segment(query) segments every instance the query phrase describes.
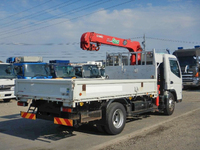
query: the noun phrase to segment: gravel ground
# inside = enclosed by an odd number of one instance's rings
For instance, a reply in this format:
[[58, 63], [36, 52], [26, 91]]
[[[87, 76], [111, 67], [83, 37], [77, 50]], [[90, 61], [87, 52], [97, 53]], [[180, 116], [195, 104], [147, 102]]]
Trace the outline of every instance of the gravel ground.
[[[143, 133], [122, 141], [116, 144], [111, 145], [100, 150], [133, 150], [131, 149], [138, 150], [144, 150], [155, 149], [164, 150], [168, 149], [173, 150], [199, 150], [200, 148], [200, 109], [197, 110], [177, 118], [162, 125], [156, 126], [158, 127], [143, 132]], [[183, 95], [185, 100], [187, 99], [188, 102], [200, 102], [200, 92], [199, 90], [197, 91], [184, 91]], [[193, 100], [191, 100], [191, 96], [193, 96]]]
[[199, 150], [200, 148], [200, 118], [199, 120], [200, 114], [200, 110], [198, 110], [185, 116], [176, 119], [163, 125], [161, 125], [144, 133], [126, 140], [127, 141], [121, 141], [120, 143], [109, 146], [101, 150], [133, 150], [131, 149], [138, 150], [144, 150], [155, 149], [164, 150], [168, 149], [173, 150]]

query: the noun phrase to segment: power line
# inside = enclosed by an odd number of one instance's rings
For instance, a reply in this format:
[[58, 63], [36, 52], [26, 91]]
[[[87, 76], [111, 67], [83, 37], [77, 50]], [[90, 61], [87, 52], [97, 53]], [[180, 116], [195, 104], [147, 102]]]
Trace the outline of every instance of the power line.
[[[74, 42], [60, 43], [42, 43], [38, 44], [28, 43], [21, 43], [12, 42], [8, 43], [0, 43], [0, 45], [19, 45], [24, 46], [22, 45], [27, 46], [32, 46], [41, 45], [45, 46], [46, 44], [46, 46], [61, 45], [73, 45], [80, 44], [80, 42]], [[151, 37], [151, 39], [158, 40], [166, 41], [171, 42], [183, 42], [179, 40], [169, 40], [157, 38]], [[200, 44], [200, 42], [194, 42], [188, 41], [184, 41], [184, 42], [185, 43], [190, 43], [194, 44], [192, 43]], [[135, 39], [142, 38], [144, 37], [135, 37], [131, 38], [128, 39]], [[148, 38], [150, 37], [145, 37]]]
[[144, 37], [135, 37], [133, 38], [127, 38], [130, 39], [140, 39]]
[[[92, 8], [98, 5], [105, 4], [106, 2], [102, 2], [98, 0], [89, 4], [87, 4], [83, 6], [78, 7], [69, 11], [62, 13], [52, 17], [44, 18], [46, 19], [42, 21], [35, 24], [26, 25], [19, 27], [14, 28], [13, 30], [9, 30], [1, 32], [0, 31], [1, 36], [7, 34], [12, 33], [16, 31], [22, 30], [30, 27], [39, 25], [45, 23], [49, 21], [49, 19], [52, 19], [56, 17], [56, 19], [63, 17], [61, 16], [66, 16], [79, 12], [92, 7]], [[71, 12], [73, 13], [65, 14], [69, 12]], [[110, 1], [110, 0], [107, 1], [107, 2]]]
[[25, 12], [35, 8], [41, 6], [50, 2], [51, 1], [53, 0], [48, 0], [50, 1], [47, 1], [43, 3], [30, 8], [22, 11], [9, 16], [1, 19], [0, 20], [4, 20], [12, 17]]
[[38, 45], [43, 46], [53, 46], [58, 45], [62, 46], [67, 45], [76, 45], [81, 43], [79, 42], [74, 42], [60, 43], [42, 43], [38, 44], [28, 43], [21, 43], [11, 42], [9, 43], [0, 43], [0, 45], [4, 45], [9, 46], [13, 45], [24, 46], [40, 46]]
[[[35, 17], [43, 15], [55, 10], [56, 9], [64, 7], [77, 2], [81, 0], [74, 1], [76, 2], [67, 3], [71, 1], [69, 0], [67, 1], [66, 1], [57, 5], [41, 11], [25, 16], [17, 19], [13, 21], [8, 22], [8, 23], [0, 25], [2, 29], [3, 28], [14, 25], [16, 25], [16, 24], [28, 19], [31, 19]], [[53, 8], [56, 8], [52, 10], [49, 10]], [[64, 4], [66, 5], [63, 5]], [[63, 6], [60, 6], [61, 5]], [[58, 7], [59, 6], [61, 7]]]
[[146, 37], [147, 39], [158, 40], [172, 42], [185, 43], [196, 44], [200, 44], [200, 42], [184, 41], [178, 40], [168, 39], [164, 39], [151, 37]]
[[[200, 44], [200, 42], [188, 41], [177, 40], [171, 39], [155, 38], [156, 37], [145, 37], [146, 39], [157, 40], [169, 42], [173, 42], [182, 43], [197, 44]], [[144, 37], [135, 37], [133, 38], [129, 38], [132, 39], [140, 39]]]
[[5, 38], [11, 37], [19, 35], [28, 33], [39, 30], [53, 26], [59, 24], [73, 20], [74, 20], [87, 16], [97, 13], [101, 11], [106, 10], [117, 7], [121, 5], [123, 5], [131, 2], [132, 1], [136, 1], [134, 0], [129, 0], [124, 2], [108, 7], [107, 8], [92, 12], [93, 13], [90, 13], [76, 17], [69, 19], [65, 21], [60, 21], [62, 22], [55, 23], [51, 25], [49, 25], [39, 28], [24, 32], [10, 36], [0, 38], [0, 39]]

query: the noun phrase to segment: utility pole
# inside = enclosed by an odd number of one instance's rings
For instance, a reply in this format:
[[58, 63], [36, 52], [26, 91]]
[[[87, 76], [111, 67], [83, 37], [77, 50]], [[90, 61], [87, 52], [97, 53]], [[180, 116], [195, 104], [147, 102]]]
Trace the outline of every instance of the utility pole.
[[142, 42], [143, 48], [143, 50], [146, 51], [145, 48], [146, 47], [145, 40], [145, 33], [143, 37], [144, 41]]

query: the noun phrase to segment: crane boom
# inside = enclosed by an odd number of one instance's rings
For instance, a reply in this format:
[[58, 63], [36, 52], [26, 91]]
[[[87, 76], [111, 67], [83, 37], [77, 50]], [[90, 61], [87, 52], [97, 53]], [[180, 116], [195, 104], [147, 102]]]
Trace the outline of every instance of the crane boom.
[[[101, 34], [93, 32], [87, 32], [81, 35], [81, 41], [80, 45], [83, 50], [94, 51], [98, 51], [100, 49], [100, 45], [102, 44], [114, 46], [126, 48], [130, 51], [128, 52], [137, 52], [142, 51], [142, 49], [139, 42], [137, 41], [132, 41], [128, 39], [123, 39], [106, 35]], [[135, 55], [132, 55], [130, 59], [131, 59], [131, 64], [134, 65], [136, 60], [135, 59]], [[141, 55], [139, 53], [138, 55], [138, 61], [142, 60], [141, 59]], [[95, 42], [96, 44], [96, 45], [94, 44]]]

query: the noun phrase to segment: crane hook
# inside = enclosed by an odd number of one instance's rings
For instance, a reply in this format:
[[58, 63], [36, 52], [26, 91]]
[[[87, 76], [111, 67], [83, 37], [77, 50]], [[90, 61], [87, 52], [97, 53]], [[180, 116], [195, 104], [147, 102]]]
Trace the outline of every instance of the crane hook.
[[101, 44], [102, 43], [98, 43], [95, 45], [97, 45], [95, 50], [98, 51], [99, 51]]
[[99, 51], [100, 47], [101, 46], [97, 46], [95, 50], [98, 51]]

